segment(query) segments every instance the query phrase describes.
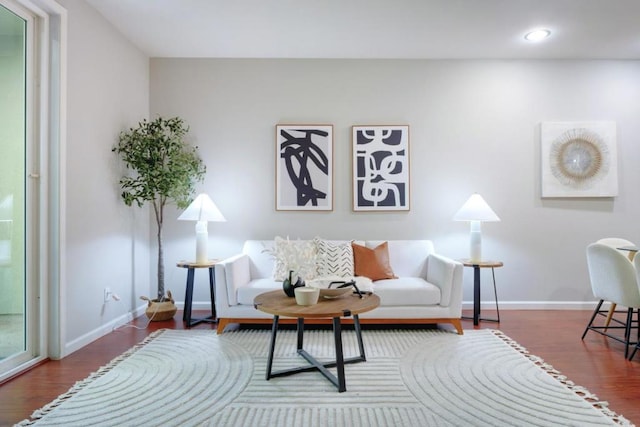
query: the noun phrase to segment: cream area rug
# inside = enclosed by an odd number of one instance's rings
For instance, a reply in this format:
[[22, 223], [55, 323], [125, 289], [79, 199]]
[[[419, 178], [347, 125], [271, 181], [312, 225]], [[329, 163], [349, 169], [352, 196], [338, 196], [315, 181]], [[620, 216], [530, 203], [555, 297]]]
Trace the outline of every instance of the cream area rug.
[[[76, 385], [67, 393], [33, 414], [32, 419], [23, 421], [20, 425], [53, 426], [321, 426], [367, 427], [378, 426], [583, 426], [630, 425], [628, 421], [608, 409], [606, 404], [573, 383], [499, 331], [485, 330], [467, 330], [464, 335], [438, 330], [366, 330], [362, 331], [368, 361], [345, 366], [347, 392], [341, 393], [317, 371], [264, 380], [271, 331], [237, 331], [218, 335], [208, 330], [161, 330]], [[294, 331], [280, 331], [278, 336], [272, 369], [277, 370], [305, 365], [306, 361], [296, 354], [296, 335]], [[324, 330], [305, 331], [304, 349], [319, 359], [329, 361], [335, 357], [332, 331]], [[343, 331], [345, 358], [357, 355], [357, 343], [353, 331]]]

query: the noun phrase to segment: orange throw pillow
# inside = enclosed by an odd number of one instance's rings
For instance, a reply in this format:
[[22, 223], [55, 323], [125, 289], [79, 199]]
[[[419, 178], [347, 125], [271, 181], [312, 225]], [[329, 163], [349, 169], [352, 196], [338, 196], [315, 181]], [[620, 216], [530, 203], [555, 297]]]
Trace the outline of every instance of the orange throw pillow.
[[356, 276], [363, 276], [367, 277], [373, 281], [384, 279], [390, 279], [397, 278], [394, 273], [389, 263], [388, 244], [389, 243], [385, 242], [373, 249], [353, 243], [352, 244], [354, 260], [354, 272]]

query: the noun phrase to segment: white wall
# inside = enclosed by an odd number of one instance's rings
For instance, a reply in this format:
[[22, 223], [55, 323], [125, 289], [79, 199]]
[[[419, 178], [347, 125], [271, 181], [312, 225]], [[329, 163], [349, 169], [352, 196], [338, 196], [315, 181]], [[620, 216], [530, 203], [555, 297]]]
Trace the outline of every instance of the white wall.
[[[83, 1], [73, 0], [59, 0], [68, 11], [68, 85], [67, 102], [66, 181], [64, 211], [64, 231], [66, 239], [66, 282], [62, 284], [64, 295], [64, 311], [63, 338], [66, 343], [65, 352], [70, 352], [111, 330], [113, 324], [125, 321], [130, 312], [140, 305], [139, 296], [150, 293], [149, 220], [148, 211], [126, 207], [119, 198], [118, 178], [121, 174], [120, 166], [111, 148], [116, 143], [119, 132], [133, 125], [148, 115], [149, 83], [149, 59], [121, 35], [92, 8]], [[108, 286], [123, 299], [119, 302], [103, 303], [103, 288]]]
[[[501, 223], [485, 223], [483, 229], [485, 257], [504, 261], [505, 267], [496, 271], [500, 300], [506, 305], [546, 307], [593, 300], [586, 270], [585, 245], [604, 236], [620, 236], [640, 243], [640, 231], [635, 221], [640, 210], [638, 136], [640, 132], [640, 61], [440, 61], [418, 60], [273, 60], [151, 59], [150, 114], [181, 115], [191, 127], [190, 135], [209, 168], [202, 190], [210, 194], [229, 222], [210, 224], [210, 255], [224, 257], [239, 251], [244, 238], [270, 239], [274, 236], [373, 239], [431, 238], [441, 253], [458, 259], [468, 255], [468, 224], [451, 221], [451, 217], [473, 192], [480, 192], [501, 218]], [[542, 200], [540, 196], [539, 124], [543, 121], [613, 120], [618, 123], [619, 197], [606, 199]], [[411, 212], [402, 213], [354, 213], [351, 209], [351, 124], [410, 124], [411, 142]], [[276, 123], [328, 123], [334, 125], [334, 212], [276, 212], [274, 208], [275, 128]], [[172, 221], [180, 213], [169, 210], [166, 223], [167, 287], [182, 299], [186, 272], [174, 267], [177, 260], [193, 257], [193, 223]], [[465, 271], [465, 300], [471, 300], [471, 270]], [[197, 287], [194, 301], [207, 299], [204, 283]]]

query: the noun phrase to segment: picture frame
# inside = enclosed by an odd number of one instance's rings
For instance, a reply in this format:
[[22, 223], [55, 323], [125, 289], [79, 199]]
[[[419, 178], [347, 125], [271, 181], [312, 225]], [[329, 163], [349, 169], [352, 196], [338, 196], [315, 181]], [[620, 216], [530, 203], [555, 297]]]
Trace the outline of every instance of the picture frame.
[[352, 181], [353, 195], [353, 211], [410, 211], [410, 180], [409, 125], [353, 125], [352, 130], [352, 143], [353, 177]]
[[276, 211], [333, 211], [333, 124], [276, 124]]
[[609, 121], [597, 122], [543, 122], [540, 127], [541, 143], [541, 198], [602, 197], [613, 197], [618, 195], [617, 159], [616, 138], [616, 123]]

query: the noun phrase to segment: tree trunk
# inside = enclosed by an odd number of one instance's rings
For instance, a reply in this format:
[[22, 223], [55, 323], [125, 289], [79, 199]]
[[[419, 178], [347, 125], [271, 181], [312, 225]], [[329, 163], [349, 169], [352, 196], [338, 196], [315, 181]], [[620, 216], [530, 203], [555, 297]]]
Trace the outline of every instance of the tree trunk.
[[158, 247], [158, 254], [157, 277], [157, 281], [158, 301], [163, 301], [165, 292], [164, 287], [164, 267], [163, 256], [162, 233], [162, 223], [158, 223], [158, 231], [157, 235]]
[[164, 201], [161, 196], [159, 199], [154, 199], [153, 204], [157, 227], [158, 258], [157, 259], [157, 298], [158, 302], [164, 301], [165, 292], [163, 250], [162, 233], [163, 225], [163, 217]]

